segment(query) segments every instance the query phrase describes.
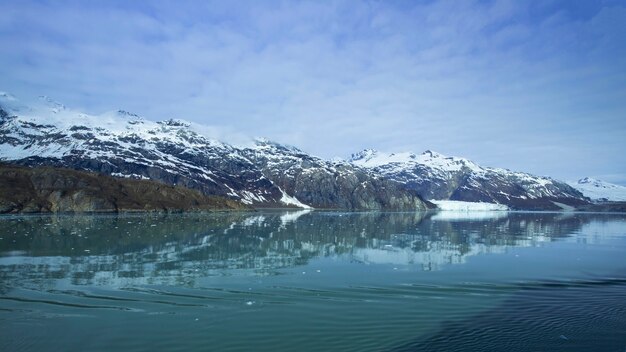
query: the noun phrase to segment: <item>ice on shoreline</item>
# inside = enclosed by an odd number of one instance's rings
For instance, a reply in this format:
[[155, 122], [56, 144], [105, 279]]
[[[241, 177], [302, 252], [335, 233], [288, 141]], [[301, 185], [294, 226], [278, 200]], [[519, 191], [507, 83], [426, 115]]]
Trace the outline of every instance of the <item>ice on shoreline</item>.
[[461, 201], [443, 200], [431, 200], [432, 203], [436, 204], [440, 211], [445, 211], [468, 212], [478, 211], [482, 212], [489, 211], [505, 211], [509, 210], [508, 206], [502, 204], [490, 203], [468, 202]]

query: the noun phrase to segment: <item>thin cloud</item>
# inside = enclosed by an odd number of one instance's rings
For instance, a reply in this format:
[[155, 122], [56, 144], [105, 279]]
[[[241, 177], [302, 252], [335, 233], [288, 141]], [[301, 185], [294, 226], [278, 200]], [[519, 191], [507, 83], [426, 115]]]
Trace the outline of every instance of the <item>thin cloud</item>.
[[5, 1], [0, 4], [0, 44], [4, 49], [0, 59], [1, 88], [24, 98], [45, 94], [74, 107], [93, 113], [122, 108], [156, 120], [177, 117], [207, 125], [215, 137], [240, 142], [248, 136], [263, 136], [297, 146], [322, 157], [346, 156], [364, 146], [391, 151], [434, 149], [444, 153], [469, 157], [481, 163], [570, 179], [593, 174], [626, 174], [626, 141], [626, 68], [624, 35], [625, 5], [617, 1], [555, 2], [488, 1], [439, 1], [396, 3], [364, 1], [292, 2], [182, 2], [71, 2]]

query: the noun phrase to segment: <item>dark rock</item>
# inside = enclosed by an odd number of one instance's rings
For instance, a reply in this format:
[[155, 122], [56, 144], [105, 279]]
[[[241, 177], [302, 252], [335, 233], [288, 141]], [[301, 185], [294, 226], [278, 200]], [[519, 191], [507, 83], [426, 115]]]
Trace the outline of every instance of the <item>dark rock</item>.
[[243, 210], [250, 209], [240, 202], [219, 197], [202, 195], [201, 193], [181, 187], [174, 187], [152, 181], [120, 179], [88, 172], [48, 167], [29, 168], [10, 165], [0, 165], [0, 213], [79, 212], [157, 211]]
[[578, 206], [576, 210], [582, 211], [593, 212], [626, 212], [626, 202], [598, 202], [600, 203], [588, 204]]

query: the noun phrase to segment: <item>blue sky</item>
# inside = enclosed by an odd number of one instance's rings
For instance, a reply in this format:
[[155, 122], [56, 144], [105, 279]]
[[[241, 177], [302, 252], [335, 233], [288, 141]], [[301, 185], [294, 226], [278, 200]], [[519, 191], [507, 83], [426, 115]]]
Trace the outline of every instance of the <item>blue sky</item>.
[[222, 140], [239, 143], [249, 137], [261, 136], [297, 146], [321, 157], [345, 157], [366, 147], [390, 152], [435, 150], [441, 153], [466, 157], [488, 166], [503, 167], [566, 179], [591, 176], [626, 185], [626, 2], [582, 0], [544, 1], [493, 0], [489, 1], [113, 1], [4, 1], [0, 2], [0, 88], [24, 100], [44, 94], [85, 112], [96, 113], [121, 108], [154, 120], [175, 117], [214, 126]]

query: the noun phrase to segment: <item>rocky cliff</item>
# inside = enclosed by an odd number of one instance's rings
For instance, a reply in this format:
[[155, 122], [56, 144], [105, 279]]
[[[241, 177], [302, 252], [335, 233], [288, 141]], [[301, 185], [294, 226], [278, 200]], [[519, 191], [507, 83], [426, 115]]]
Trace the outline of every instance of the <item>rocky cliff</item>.
[[240, 202], [220, 197], [206, 196], [197, 191], [167, 185], [147, 180], [120, 179], [88, 172], [48, 167], [39, 167], [31, 168], [0, 164], [0, 213], [79, 212], [170, 211], [244, 210], [249, 208]]
[[366, 169], [361, 168], [344, 161], [331, 162], [307, 154], [297, 148], [280, 144], [265, 140], [257, 140], [255, 148], [246, 148], [241, 153], [259, 167], [262, 173], [286, 194], [290, 194], [297, 201], [315, 208], [333, 208], [383, 210], [423, 210], [434, 208], [434, 205], [421, 199], [417, 193], [412, 190], [403, 189], [401, 184], [378, 176]]

